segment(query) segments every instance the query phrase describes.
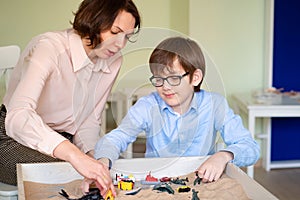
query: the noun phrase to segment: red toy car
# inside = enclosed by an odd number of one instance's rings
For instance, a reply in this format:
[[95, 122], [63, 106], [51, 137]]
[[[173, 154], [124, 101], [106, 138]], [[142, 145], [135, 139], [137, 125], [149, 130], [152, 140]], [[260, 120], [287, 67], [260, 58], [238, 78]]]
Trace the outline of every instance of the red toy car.
[[161, 179], [160, 177], [160, 182], [167, 182], [171, 181], [171, 178], [167, 177], [162, 177]]

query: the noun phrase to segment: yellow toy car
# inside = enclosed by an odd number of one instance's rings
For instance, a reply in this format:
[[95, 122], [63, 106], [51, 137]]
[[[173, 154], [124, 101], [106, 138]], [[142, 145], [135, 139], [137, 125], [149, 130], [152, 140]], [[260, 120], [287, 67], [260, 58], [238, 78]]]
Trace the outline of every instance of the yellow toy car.
[[186, 186], [182, 186], [178, 188], [177, 187], [177, 191], [180, 193], [184, 192], [188, 192], [192, 189], [190, 187]]
[[106, 195], [105, 200], [114, 200], [114, 195], [113, 197], [112, 193], [110, 189]]
[[131, 180], [122, 180], [118, 182], [118, 188], [122, 190], [132, 190], [134, 185], [134, 182]]

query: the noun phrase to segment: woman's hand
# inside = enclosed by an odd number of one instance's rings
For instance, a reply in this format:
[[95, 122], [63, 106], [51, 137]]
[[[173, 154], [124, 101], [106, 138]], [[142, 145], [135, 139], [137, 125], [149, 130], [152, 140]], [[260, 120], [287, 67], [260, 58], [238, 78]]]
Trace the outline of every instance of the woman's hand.
[[211, 156], [197, 169], [199, 177], [203, 179], [201, 180], [204, 182], [208, 182], [217, 181], [221, 176], [225, 168], [227, 163], [231, 160], [233, 160], [233, 154], [230, 152], [224, 151], [220, 151], [222, 152], [218, 152]]
[[[116, 195], [116, 193], [113, 184], [110, 185], [108, 189], [104, 189], [99, 183], [99, 182], [92, 179], [86, 178], [85, 177], [81, 185], [82, 192], [83, 191], [85, 193], [89, 191], [89, 188], [91, 184], [95, 184], [100, 190], [100, 191], [105, 190], [106, 192], [102, 194], [102, 191], [101, 194], [104, 198], [105, 197], [107, 192], [108, 192], [110, 189], [115, 197]], [[109, 173], [109, 166], [108, 168], [109, 163], [108, 159], [107, 159], [103, 158], [105, 159], [101, 159], [97, 162], [102, 165]], [[111, 178], [110, 179], [111, 181]]]
[[101, 162], [96, 160], [80, 151], [77, 147], [68, 141], [64, 141], [58, 145], [54, 151], [54, 156], [61, 159], [69, 162], [81, 175], [85, 177], [81, 187], [84, 193], [89, 191], [89, 185], [94, 182], [99, 189], [100, 189], [101, 195], [105, 197], [105, 194], [111, 189], [113, 195], [116, 196], [116, 193], [112, 181], [108, 167]]

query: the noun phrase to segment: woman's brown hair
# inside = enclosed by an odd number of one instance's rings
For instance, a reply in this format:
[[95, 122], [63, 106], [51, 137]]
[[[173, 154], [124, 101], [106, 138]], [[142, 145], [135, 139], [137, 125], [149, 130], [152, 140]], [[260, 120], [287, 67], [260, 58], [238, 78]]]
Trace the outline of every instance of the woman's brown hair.
[[140, 24], [141, 22], [139, 13], [135, 5], [132, 0], [84, 0], [80, 5], [78, 10], [75, 14], [75, 18], [73, 24], [72, 22], [73, 27], [82, 38], [87, 37], [90, 41], [90, 45], [94, 47], [101, 43], [100, 33], [104, 31], [109, 30], [112, 26], [117, 16], [121, 11], [125, 11], [131, 13], [135, 19], [135, 24], [134, 28], [136, 29], [135, 33], [139, 32], [140, 28]]

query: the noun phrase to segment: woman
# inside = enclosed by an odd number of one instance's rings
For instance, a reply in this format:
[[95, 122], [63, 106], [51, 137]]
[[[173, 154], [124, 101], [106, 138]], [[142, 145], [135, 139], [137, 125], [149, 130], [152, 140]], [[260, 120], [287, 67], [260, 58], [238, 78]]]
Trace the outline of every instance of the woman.
[[94, 145], [99, 138], [101, 119], [101, 114], [109, 94], [120, 69], [122, 58], [120, 51], [140, 28], [140, 16], [136, 7], [131, 0], [84, 0], [75, 15], [72, 29], [62, 31], [45, 33], [34, 38], [25, 49], [20, 58], [14, 71], [1, 107], [0, 134], [0, 168], [0, 181], [10, 184], [16, 184], [16, 163], [64, 161], [70, 162], [75, 169], [86, 178], [93, 179], [104, 194], [112, 185], [110, 175], [107, 167], [93, 159]]

